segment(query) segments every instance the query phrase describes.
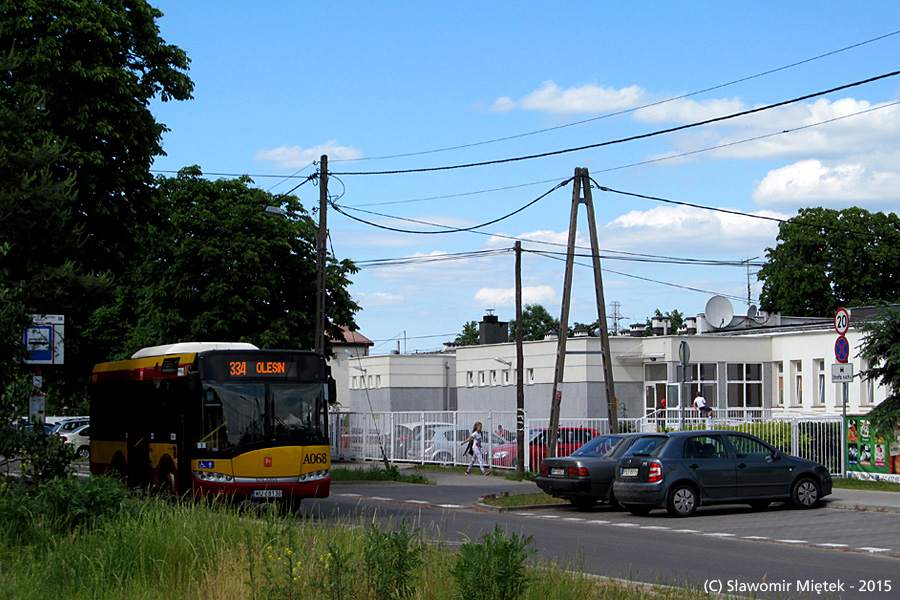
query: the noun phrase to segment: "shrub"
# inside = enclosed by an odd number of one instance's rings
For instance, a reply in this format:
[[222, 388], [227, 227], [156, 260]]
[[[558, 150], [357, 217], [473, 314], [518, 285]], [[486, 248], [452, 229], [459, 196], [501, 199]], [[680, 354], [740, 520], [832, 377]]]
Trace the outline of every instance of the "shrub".
[[413, 571], [420, 566], [422, 559], [418, 547], [412, 544], [417, 531], [408, 530], [405, 520], [398, 529], [382, 532], [373, 524], [366, 532], [365, 538], [364, 557], [368, 585], [376, 600], [392, 600], [408, 597], [414, 589], [415, 581]]
[[462, 600], [481, 597], [493, 600], [514, 600], [520, 597], [530, 583], [525, 563], [536, 551], [528, 548], [534, 540], [531, 536], [520, 536], [514, 533], [508, 539], [498, 525], [492, 533], [484, 534], [478, 543], [467, 542], [461, 547], [451, 573], [456, 584], [456, 596]]

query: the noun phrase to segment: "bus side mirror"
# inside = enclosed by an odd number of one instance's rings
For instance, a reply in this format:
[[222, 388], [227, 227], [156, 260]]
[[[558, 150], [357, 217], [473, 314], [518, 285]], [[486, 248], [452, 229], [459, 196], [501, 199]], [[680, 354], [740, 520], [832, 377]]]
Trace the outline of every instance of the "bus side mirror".
[[201, 391], [202, 386], [201, 385], [199, 372], [195, 371], [188, 373], [187, 378], [187, 383], [188, 391], [193, 392], [197, 392]]
[[328, 379], [327, 398], [329, 404], [333, 404], [337, 403], [337, 398], [336, 383], [334, 379], [329, 376]]

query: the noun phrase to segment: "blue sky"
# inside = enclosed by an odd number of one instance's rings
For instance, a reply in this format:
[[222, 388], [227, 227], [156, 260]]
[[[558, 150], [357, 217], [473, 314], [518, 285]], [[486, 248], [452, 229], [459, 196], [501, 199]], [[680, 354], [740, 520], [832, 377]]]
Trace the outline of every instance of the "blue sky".
[[[896, 212], [900, 206], [900, 104], [900, 77], [892, 77], [767, 111], [663, 135], [533, 159], [420, 173], [362, 174], [443, 167], [544, 154], [656, 132], [788, 100], [900, 70], [900, 4], [893, 2], [618, 3], [540, 2], [230, 2], [157, 0], [162, 37], [188, 52], [195, 88], [193, 101], [153, 104], [155, 116], [169, 127], [155, 170], [168, 173], [197, 163], [210, 177], [249, 174], [260, 188], [284, 194], [312, 173], [320, 155], [329, 155], [330, 193], [343, 211], [371, 225], [329, 210], [330, 245], [338, 259], [350, 258], [365, 267], [353, 277], [352, 294], [362, 308], [356, 319], [361, 332], [376, 343], [375, 352], [436, 350], [491, 308], [504, 321], [514, 317], [514, 240], [523, 240], [523, 298], [559, 316], [572, 183], [548, 193], [584, 166], [599, 187], [767, 217], [788, 218], [808, 205]], [[657, 309], [697, 315], [714, 294], [731, 298], [736, 315], [746, 313], [749, 269], [751, 303], [758, 302], [757, 266], [775, 241], [778, 223], [593, 189], [608, 314], [618, 302], [621, 328], [647, 319]], [[577, 259], [570, 321], [593, 322], [597, 316], [589, 258]], [[306, 183], [295, 191], [308, 210], [318, 206], [318, 188]], [[502, 217], [534, 202], [519, 213], [473, 232], [433, 233], [439, 228], [467, 228]], [[578, 219], [578, 246], [589, 250], [587, 215], [582, 207]], [[423, 259], [378, 267], [367, 261], [405, 258]], [[634, 254], [680, 259], [663, 262], [636, 261]], [[682, 264], [698, 260], [725, 262], [729, 265]]]

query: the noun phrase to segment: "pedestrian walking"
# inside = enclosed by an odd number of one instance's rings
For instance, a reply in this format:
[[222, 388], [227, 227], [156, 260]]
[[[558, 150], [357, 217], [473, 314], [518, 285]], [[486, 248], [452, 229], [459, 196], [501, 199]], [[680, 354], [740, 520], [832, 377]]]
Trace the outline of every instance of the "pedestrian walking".
[[482, 475], [487, 475], [491, 472], [488, 468], [486, 471], [483, 461], [481, 444], [482, 440], [482, 422], [475, 422], [472, 433], [461, 445], [470, 444], [465, 452], [473, 454], [466, 472], [467, 475], [470, 474], [472, 467], [477, 460]]

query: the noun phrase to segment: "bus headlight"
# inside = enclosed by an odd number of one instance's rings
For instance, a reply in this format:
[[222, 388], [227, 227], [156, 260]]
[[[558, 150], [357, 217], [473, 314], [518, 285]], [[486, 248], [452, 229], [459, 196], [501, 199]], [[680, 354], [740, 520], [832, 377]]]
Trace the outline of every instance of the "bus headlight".
[[306, 482], [322, 480], [328, 478], [330, 473], [328, 469], [324, 470], [320, 470], [302, 474], [299, 477], [298, 481], [302, 483], [302, 482]]

